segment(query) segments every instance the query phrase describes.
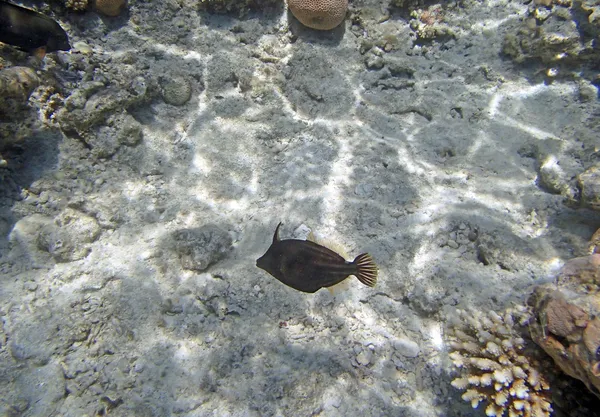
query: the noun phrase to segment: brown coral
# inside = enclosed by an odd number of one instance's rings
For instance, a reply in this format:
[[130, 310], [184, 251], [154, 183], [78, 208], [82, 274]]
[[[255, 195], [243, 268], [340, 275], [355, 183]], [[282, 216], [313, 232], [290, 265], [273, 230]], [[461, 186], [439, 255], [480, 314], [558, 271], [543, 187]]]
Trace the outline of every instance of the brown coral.
[[288, 6], [293, 15], [304, 25], [311, 28], [319, 30], [329, 30], [334, 28], [340, 24], [345, 18], [348, 5], [348, 0], [288, 0]]
[[453, 350], [449, 355], [456, 367], [462, 371], [462, 375], [451, 382], [454, 387], [465, 391], [461, 397], [475, 408], [483, 401], [489, 403], [485, 411], [487, 416], [503, 417], [506, 413], [509, 417], [523, 416], [528, 417], [540, 417], [549, 416], [552, 410], [549, 398], [549, 388], [545, 379], [541, 374], [534, 363], [524, 352], [525, 341], [515, 333], [515, 314], [510, 310], [501, 315], [491, 311], [486, 316], [459, 310], [455, 322], [449, 327], [450, 346]]
[[96, 9], [101, 13], [108, 16], [118, 16], [121, 12], [122, 8], [125, 6], [126, 0], [96, 0], [95, 5]]
[[530, 328], [533, 340], [551, 356], [563, 372], [584, 382], [590, 391], [600, 398], [600, 254], [573, 259], [567, 262], [558, 277], [557, 284], [545, 284], [537, 287], [527, 302], [532, 306], [536, 320], [532, 321]]

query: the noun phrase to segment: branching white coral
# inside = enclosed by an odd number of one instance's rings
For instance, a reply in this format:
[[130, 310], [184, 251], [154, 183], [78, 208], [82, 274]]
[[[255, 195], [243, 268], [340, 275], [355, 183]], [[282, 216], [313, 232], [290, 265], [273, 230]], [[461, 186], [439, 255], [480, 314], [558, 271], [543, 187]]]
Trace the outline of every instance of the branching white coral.
[[462, 374], [451, 382], [454, 387], [464, 392], [462, 398], [471, 404], [473, 408], [477, 408], [481, 402], [487, 402], [486, 415], [492, 417], [515, 417], [519, 416], [530, 417], [549, 417], [552, 409], [549, 399], [549, 387], [532, 362], [524, 353], [525, 342], [514, 330], [515, 313], [509, 310], [502, 315], [491, 311], [487, 314], [478, 314], [458, 309], [456, 318], [449, 326], [449, 345], [452, 350], [449, 355], [455, 367], [459, 369]]

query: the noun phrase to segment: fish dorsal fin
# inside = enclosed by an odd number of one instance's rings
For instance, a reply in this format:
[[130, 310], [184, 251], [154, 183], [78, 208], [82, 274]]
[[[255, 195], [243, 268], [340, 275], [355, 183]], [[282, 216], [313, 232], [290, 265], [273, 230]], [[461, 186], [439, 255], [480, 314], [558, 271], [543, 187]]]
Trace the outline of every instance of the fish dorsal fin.
[[280, 227], [282, 224], [282, 222], [279, 222], [274, 233], [273, 239], [273, 243], [275, 243], [279, 241], [279, 231]]
[[320, 238], [314, 235], [315, 234], [311, 231], [307, 238], [307, 240], [325, 247], [337, 253], [348, 261], [349, 257], [345, 249], [342, 245], [332, 241], [326, 238]]

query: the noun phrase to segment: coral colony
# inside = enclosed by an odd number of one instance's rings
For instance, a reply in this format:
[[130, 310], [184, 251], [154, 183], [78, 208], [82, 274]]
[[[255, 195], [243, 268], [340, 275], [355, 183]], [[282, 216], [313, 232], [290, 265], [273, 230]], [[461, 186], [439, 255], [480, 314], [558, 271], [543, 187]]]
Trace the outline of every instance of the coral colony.
[[481, 401], [489, 403], [485, 410], [487, 416], [501, 417], [507, 415], [511, 417], [521, 416], [530, 417], [550, 416], [552, 409], [549, 399], [549, 386], [533, 362], [524, 353], [525, 341], [514, 332], [514, 316], [512, 310], [500, 315], [492, 311], [487, 314], [480, 314], [459, 310], [456, 318], [449, 329], [451, 353], [449, 355], [455, 367], [460, 370], [462, 375], [452, 381], [452, 387], [465, 391], [461, 397], [476, 409]]

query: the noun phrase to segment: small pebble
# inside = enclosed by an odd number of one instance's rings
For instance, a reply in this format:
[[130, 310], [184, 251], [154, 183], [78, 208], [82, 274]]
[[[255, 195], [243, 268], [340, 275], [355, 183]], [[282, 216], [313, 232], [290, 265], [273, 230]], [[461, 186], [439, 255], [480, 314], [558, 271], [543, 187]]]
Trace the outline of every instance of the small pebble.
[[363, 350], [357, 355], [356, 359], [359, 364], [364, 366], [368, 365], [371, 361], [372, 357], [373, 356], [371, 351], [369, 350]]
[[454, 240], [449, 240], [447, 246], [448, 246], [453, 249], [457, 249], [459, 246], [459, 244]]
[[80, 41], [73, 43], [73, 49], [85, 55], [88, 55], [92, 53], [92, 48], [84, 42]]
[[415, 342], [411, 340], [407, 339], [398, 339], [393, 342], [394, 349], [400, 354], [406, 357], [415, 358], [420, 354], [420, 349], [419, 345]]

